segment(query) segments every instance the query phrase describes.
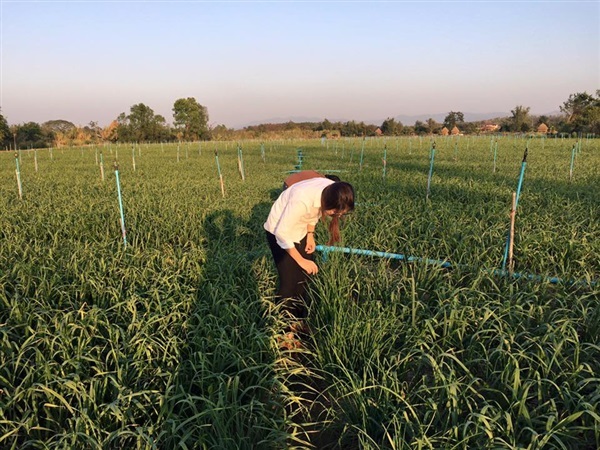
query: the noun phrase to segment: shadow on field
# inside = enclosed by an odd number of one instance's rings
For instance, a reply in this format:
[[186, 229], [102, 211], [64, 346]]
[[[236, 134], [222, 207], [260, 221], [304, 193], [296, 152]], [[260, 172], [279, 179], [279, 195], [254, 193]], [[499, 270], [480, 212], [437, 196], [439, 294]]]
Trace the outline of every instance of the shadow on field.
[[185, 339], [186, 348], [181, 352], [181, 360], [170, 389], [167, 393], [164, 448], [257, 448], [284, 448], [288, 436], [284, 425], [285, 414], [275, 373], [276, 354], [273, 350], [269, 319], [261, 290], [260, 281], [265, 279], [263, 256], [268, 252], [262, 227], [271, 203], [263, 202], [254, 206], [251, 216], [247, 221], [230, 209], [216, 211], [206, 216], [201, 225], [205, 239], [206, 256], [202, 266], [203, 275], [189, 314]]

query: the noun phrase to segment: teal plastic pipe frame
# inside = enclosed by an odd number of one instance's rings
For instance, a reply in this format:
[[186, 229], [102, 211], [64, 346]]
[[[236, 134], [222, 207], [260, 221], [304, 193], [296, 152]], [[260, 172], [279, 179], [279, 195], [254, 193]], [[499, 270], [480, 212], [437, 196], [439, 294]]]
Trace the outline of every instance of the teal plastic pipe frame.
[[[518, 184], [516, 193], [515, 208], [515, 212], [517, 208], [521, 190], [524, 177], [528, 152], [528, 148], [526, 148], [524, 152]], [[506, 241], [504, 253], [502, 266], [502, 270], [506, 270], [508, 256], [510, 244], [510, 232], [507, 237], [507, 241]]]
[[322, 252], [326, 261], [328, 253], [333, 252], [339, 252], [343, 253], [377, 257], [381, 258], [403, 260], [409, 262], [424, 262], [427, 264], [438, 265], [444, 268], [451, 268], [452, 264], [446, 261], [429, 259], [425, 258], [392, 253], [353, 248], [317, 245], [315, 250]]
[[[322, 252], [324, 261], [327, 261], [328, 253], [342, 253], [369, 256], [390, 259], [400, 260], [408, 262], [422, 262], [429, 265], [435, 265], [444, 268], [454, 268], [453, 264], [447, 261], [426, 258], [393, 253], [343, 247], [317, 245], [315, 251]], [[512, 278], [519, 279], [521, 278], [538, 282], [547, 282], [553, 284], [560, 284], [564, 283], [578, 285], [586, 285], [595, 286], [599, 282], [595, 281], [588, 282], [586, 281], [574, 281], [576, 280], [565, 281], [557, 277], [548, 277], [537, 275], [522, 273], [512, 272], [502, 269], [483, 269], [484, 271], [497, 276], [511, 276]]]
[[430, 166], [427, 183], [426, 198], [427, 199], [429, 198], [431, 182], [434, 164], [435, 152], [436, 148], [436, 144], [437, 143], [433, 142], [430, 152]]

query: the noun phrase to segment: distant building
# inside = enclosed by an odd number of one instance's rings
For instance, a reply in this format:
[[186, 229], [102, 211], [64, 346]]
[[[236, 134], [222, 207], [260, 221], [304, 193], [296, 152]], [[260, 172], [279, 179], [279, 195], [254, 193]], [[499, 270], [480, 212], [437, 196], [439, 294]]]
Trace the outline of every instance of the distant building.
[[449, 130], [445, 127], [443, 127], [441, 131], [441, 135], [446, 136], [448, 136], [449, 132]]
[[451, 133], [451, 135], [459, 135], [460, 133], [460, 131], [456, 125], [452, 128]]
[[544, 134], [548, 133], [549, 128], [548, 127], [546, 124], [542, 123], [538, 126], [537, 131], [538, 133], [542, 133]]
[[494, 132], [500, 130], [500, 125], [488, 123], [489, 124], [484, 124], [480, 129], [481, 132]]
[[379, 128], [378, 127], [375, 131], [375, 133], [377, 136], [381, 136], [383, 133], [381, 129]]

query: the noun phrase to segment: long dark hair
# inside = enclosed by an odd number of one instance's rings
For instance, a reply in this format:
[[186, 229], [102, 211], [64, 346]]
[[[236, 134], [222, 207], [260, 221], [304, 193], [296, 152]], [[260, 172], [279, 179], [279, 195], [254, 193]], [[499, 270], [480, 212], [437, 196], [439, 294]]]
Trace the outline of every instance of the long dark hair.
[[323, 190], [321, 197], [321, 216], [324, 220], [323, 212], [330, 210], [335, 210], [328, 227], [329, 231], [329, 239], [328, 246], [340, 241], [339, 219], [341, 215], [354, 210], [354, 189], [349, 183], [340, 181], [329, 185]]

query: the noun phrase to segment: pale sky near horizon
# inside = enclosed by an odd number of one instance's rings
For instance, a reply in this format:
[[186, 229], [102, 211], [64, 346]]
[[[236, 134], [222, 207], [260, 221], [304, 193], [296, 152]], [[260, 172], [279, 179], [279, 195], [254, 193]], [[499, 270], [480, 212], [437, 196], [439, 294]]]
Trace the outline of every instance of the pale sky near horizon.
[[144, 103], [171, 123], [174, 100], [192, 96], [209, 109], [210, 124], [237, 128], [252, 122], [291, 118], [376, 121], [399, 115], [432, 114], [459, 111], [466, 113], [508, 112], [518, 105], [529, 106], [533, 115], [554, 112], [574, 93], [600, 90], [600, 1], [428, 1], [424, 2], [274, 1], [48, 1], [0, 0], [0, 109], [9, 124], [64, 119], [82, 126], [94, 120], [104, 127], [134, 104]]

